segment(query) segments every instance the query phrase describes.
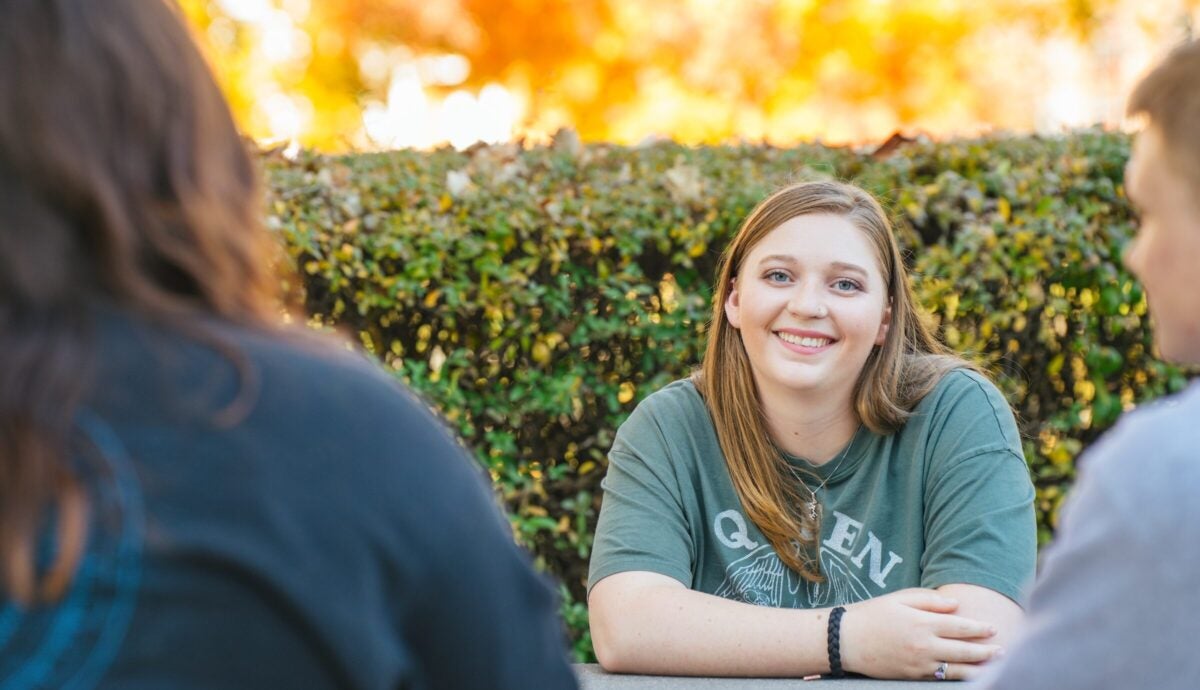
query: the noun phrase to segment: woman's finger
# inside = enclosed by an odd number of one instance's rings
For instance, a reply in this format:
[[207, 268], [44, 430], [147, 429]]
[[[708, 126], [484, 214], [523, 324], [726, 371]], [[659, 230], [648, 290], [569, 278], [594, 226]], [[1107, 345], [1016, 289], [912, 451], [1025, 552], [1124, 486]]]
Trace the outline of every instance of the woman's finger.
[[946, 662], [935, 662], [933, 669], [930, 673], [921, 675], [922, 679], [932, 679], [937, 681], [956, 680], [963, 680], [967, 679], [966, 673], [968, 673], [969, 665]]
[[997, 645], [979, 643], [956, 640], [944, 640], [933, 647], [936, 660], [964, 664], [977, 664], [986, 662], [991, 660], [1003, 649]]
[[958, 602], [950, 598], [943, 596], [935, 591], [926, 589], [913, 588], [896, 592], [897, 600], [914, 608], [936, 613], [950, 613], [957, 609]]
[[[924, 677], [928, 679], [941, 680], [968, 681], [976, 679], [984, 673], [984, 667], [980, 665], [972, 664], [949, 662], [941, 662], [933, 666], [933, 671], [928, 675]], [[944, 672], [939, 678], [939, 668]]]
[[938, 614], [932, 631], [939, 637], [953, 639], [978, 639], [989, 638], [995, 634], [996, 630], [993, 625], [972, 619], [954, 615]]
[[967, 681], [977, 679], [984, 671], [984, 666], [968, 664], [951, 663], [947, 665], [947, 680], [962, 680]]

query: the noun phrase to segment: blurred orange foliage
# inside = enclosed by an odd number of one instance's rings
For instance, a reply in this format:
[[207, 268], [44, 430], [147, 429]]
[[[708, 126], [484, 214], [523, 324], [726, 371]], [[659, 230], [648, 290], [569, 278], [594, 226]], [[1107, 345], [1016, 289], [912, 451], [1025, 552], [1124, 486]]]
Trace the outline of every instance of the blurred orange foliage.
[[[368, 148], [416, 141], [376, 135], [363, 122], [405, 116], [406, 101], [428, 99], [430, 109], [455, 92], [477, 95], [488, 85], [500, 86], [512, 98], [510, 134], [539, 137], [567, 125], [584, 139], [635, 142], [653, 134], [693, 143], [740, 138], [778, 143], [818, 137], [837, 142], [881, 138], [898, 128], [918, 128], [938, 133], [964, 133], [987, 127], [1030, 129], [1040, 124], [1032, 101], [1048, 59], [1039, 48], [1046, 39], [1070, 40], [1112, 72], [1111, 44], [1126, 45], [1131, 39], [1110, 27], [1151, 20], [1150, 34], [1176, 33], [1200, 0], [846, 0], [216, 0], [181, 0], [246, 130], [262, 139], [293, 139], [325, 149]], [[477, 103], [472, 118], [501, 118]], [[424, 121], [453, 116], [435, 109]]]

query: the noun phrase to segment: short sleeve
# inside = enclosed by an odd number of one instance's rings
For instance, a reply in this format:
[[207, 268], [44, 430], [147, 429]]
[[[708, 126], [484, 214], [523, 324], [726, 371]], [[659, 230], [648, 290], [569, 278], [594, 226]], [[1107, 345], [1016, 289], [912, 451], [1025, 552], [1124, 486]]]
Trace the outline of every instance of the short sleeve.
[[608, 575], [630, 571], [648, 571], [668, 576], [688, 586], [692, 584], [695, 549], [685, 510], [685, 500], [677, 475], [677, 466], [662, 428], [662, 420], [654, 411], [655, 397], [651, 396], [641, 403], [619, 429], [608, 459], [608, 471], [602, 483], [603, 501], [595, 536], [589, 570], [589, 589]]
[[948, 376], [956, 377], [931, 411], [928, 467], [925, 490], [924, 551], [922, 557], [921, 586], [933, 588], [948, 584], [971, 584], [989, 588], [1021, 604], [1036, 569], [1036, 522], [1033, 507], [1034, 493], [1012, 412], [997, 389], [983, 377], [956, 371]]

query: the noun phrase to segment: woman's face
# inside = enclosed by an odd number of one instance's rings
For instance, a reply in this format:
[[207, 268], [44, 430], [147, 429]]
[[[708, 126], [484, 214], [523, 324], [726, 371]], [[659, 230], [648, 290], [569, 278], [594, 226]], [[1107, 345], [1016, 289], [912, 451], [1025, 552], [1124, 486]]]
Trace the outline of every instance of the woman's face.
[[872, 348], [884, 342], [890, 316], [889, 300], [876, 253], [867, 236], [843, 216], [822, 214], [793, 217], [770, 232], [751, 249], [740, 267], [724, 309], [730, 324], [740, 332], [759, 389], [768, 400], [797, 393], [831, 393], [838, 397], [851, 391]]

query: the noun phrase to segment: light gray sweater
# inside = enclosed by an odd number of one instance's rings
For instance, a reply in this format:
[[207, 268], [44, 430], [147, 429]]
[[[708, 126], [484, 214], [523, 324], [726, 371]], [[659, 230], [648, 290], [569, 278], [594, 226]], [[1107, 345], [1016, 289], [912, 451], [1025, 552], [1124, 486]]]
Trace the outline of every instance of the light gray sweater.
[[1082, 688], [1200, 688], [1200, 381], [1186, 390], [1129, 414], [1082, 457], [1081, 477], [1064, 510], [1056, 541], [1046, 549], [1042, 570], [1031, 596], [1024, 631], [999, 665], [981, 685], [992, 688]]

